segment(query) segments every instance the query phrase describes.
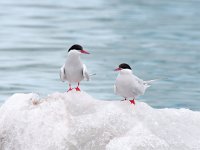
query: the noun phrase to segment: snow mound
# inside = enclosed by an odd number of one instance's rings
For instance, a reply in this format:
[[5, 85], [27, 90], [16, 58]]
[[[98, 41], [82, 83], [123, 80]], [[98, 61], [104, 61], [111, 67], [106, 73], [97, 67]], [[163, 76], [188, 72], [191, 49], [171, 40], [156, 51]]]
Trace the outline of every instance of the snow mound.
[[15, 94], [8, 99], [0, 108], [0, 150], [170, 150], [200, 150], [200, 112], [195, 112], [185, 109], [155, 109], [142, 102], [136, 102], [136, 106], [132, 105], [127, 101], [106, 101], [96, 100], [86, 93], [82, 92], [71, 91], [67, 93], [55, 93], [47, 97], [42, 99], [36, 94]]

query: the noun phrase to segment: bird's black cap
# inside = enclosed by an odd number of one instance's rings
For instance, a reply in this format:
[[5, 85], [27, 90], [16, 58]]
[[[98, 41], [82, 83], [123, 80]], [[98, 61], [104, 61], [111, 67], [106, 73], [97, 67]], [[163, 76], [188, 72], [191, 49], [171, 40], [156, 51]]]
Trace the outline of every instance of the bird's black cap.
[[81, 45], [75, 44], [73, 45], [69, 48], [68, 52], [72, 50], [83, 50], [83, 47]]
[[124, 69], [128, 69], [132, 70], [130, 66], [127, 64], [125, 63], [123, 63], [119, 65], [119, 68]]

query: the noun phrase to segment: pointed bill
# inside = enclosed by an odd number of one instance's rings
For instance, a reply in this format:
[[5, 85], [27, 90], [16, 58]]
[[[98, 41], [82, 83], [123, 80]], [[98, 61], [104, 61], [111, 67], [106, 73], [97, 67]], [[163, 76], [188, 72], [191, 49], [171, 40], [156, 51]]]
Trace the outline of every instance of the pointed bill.
[[85, 50], [80, 50], [81, 53], [86, 54], [91, 54]]
[[123, 70], [121, 68], [117, 68], [113, 71], [118, 71]]

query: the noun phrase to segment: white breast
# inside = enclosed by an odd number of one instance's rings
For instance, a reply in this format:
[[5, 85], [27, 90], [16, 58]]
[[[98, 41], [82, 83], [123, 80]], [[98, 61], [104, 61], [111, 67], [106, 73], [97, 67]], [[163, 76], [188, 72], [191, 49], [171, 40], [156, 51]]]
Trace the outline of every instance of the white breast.
[[81, 82], [79, 81], [83, 80], [83, 65], [81, 61], [79, 60], [70, 60], [68, 59], [65, 64], [65, 70], [67, 78], [70, 83], [75, 82]]
[[77, 82], [79, 82], [84, 79], [83, 74], [83, 64], [80, 59], [80, 52], [76, 51], [77, 50], [73, 50], [69, 52], [68, 55], [67, 59], [64, 65], [64, 74], [65, 72], [64, 79], [66, 80], [70, 83]]

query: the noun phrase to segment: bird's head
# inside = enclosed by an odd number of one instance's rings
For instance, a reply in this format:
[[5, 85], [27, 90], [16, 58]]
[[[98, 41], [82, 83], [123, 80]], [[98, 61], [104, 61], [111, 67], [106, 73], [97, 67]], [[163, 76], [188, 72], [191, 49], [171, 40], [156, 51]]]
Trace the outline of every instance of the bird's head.
[[83, 50], [83, 47], [81, 45], [75, 44], [73, 45], [69, 48], [68, 53], [81, 54], [91, 54], [85, 50]]
[[117, 68], [113, 71], [120, 71], [121, 73], [121, 71], [125, 72], [129, 71], [128, 72], [132, 71], [131, 67], [127, 64], [125, 63], [123, 63], [119, 65], [118, 68]]

